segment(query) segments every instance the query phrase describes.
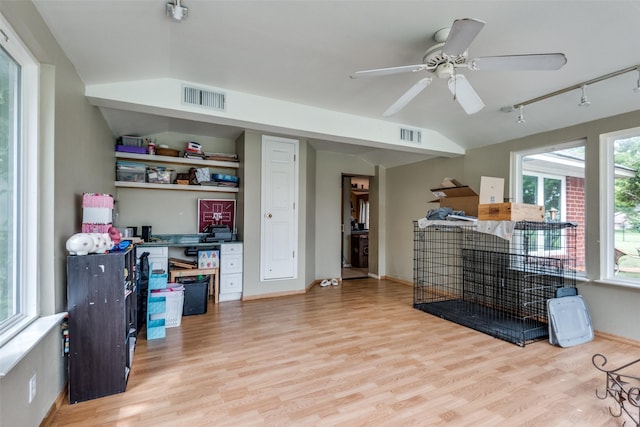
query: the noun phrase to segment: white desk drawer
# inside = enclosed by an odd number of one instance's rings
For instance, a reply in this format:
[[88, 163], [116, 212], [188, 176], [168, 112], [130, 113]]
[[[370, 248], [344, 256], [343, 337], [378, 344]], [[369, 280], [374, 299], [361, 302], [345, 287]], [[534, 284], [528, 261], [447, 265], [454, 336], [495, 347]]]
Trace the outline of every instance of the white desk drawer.
[[240, 243], [223, 243], [220, 247], [221, 255], [230, 254], [242, 253], [243, 251], [243, 245], [240, 241]]
[[227, 293], [231, 293], [242, 292], [242, 283], [243, 279], [241, 273], [235, 273], [237, 274], [222, 275], [220, 279], [220, 294]]
[[136, 251], [137, 261], [139, 262], [140, 257], [144, 252], [148, 252], [149, 254], [148, 258], [150, 270], [159, 269], [168, 272], [168, 247], [136, 247]]
[[226, 254], [221, 256], [220, 260], [221, 274], [236, 273], [241, 273], [243, 270], [243, 254]]

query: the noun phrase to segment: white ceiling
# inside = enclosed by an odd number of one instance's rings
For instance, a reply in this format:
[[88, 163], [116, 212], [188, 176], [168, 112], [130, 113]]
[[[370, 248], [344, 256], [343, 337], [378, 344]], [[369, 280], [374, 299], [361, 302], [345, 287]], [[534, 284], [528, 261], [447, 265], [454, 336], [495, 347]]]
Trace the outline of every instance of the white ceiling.
[[[41, 14], [86, 85], [164, 78], [176, 79], [416, 127], [434, 130], [467, 149], [486, 145], [640, 109], [640, 93], [633, 93], [639, 75], [635, 71], [587, 87], [591, 107], [578, 108], [579, 91], [571, 92], [525, 107], [525, 124], [516, 124], [517, 114], [500, 112], [501, 108], [640, 63], [640, 1], [567, 1], [563, 0], [465, 1], [224, 1], [182, 0], [189, 9], [189, 18], [177, 24], [165, 16], [165, 0], [33, 0]], [[513, 54], [563, 52], [569, 62], [559, 71], [462, 71], [487, 106], [476, 115], [467, 115], [453, 99], [444, 80], [436, 80], [397, 115], [383, 120], [382, 113], [415, 82], [426, 75], [412, 73], [355, 80], [348, 77], [353, 71], [419, 63], [436, 30], [450, 26], [454, 19], [469, 17], [483, 19], [487, 24], [469, 48], [469, 57]], [[151, 132], [197, 126], [195, 122], [102, 109], [115, 134]], [[373, 163], [393, 166], [430, 156], [322, 141], [320, 137], [313, 143], [318, 149], [362, 155]], [[200, 124], [207, 134], [226, 137], [240, 130], [210, 124]]]

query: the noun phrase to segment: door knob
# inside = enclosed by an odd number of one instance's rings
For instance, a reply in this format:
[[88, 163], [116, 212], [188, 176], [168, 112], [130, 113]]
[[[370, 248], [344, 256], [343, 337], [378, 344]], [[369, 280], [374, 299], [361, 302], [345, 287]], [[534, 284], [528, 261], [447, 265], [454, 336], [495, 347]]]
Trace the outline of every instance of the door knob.
[[271, 213], [267, 213], [265, 216], [266, 216], [266, 218], [270, 219], [272, 218], [272, 214]]

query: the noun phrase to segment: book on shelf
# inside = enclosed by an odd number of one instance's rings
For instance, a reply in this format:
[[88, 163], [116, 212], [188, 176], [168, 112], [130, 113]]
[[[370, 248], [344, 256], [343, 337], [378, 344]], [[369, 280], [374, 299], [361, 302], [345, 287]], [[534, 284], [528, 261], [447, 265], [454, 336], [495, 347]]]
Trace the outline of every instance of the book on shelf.
[[205, 159], [205, 155], [191, 152], [186, 152], [186, 150], [183, 156], [184, 158], [195, 159]]
[[229, 161], [233, 162], [237, 162], [238, 160], [238, 155], [234, 153], [213, 153], [205, 152], [205, 159], [210, 160]]

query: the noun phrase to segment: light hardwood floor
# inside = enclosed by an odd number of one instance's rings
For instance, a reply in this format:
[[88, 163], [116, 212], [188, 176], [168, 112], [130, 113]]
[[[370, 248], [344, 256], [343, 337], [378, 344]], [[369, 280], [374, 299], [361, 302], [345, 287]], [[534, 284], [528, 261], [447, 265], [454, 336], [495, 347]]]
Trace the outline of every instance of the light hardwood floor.
[[360, 278], [368, 278], [368, 268], [343, 267], [341, 270], [341, 279], [346, 280]]
[[181, 327], [168, 329], [167, 338], [148, 342], [140, 337], [127, 392], [73, 405], [64, 402], [54, 418], [52, 426], [434, 426], [620, 426], [625, 419], [609, 415], [609, 402], [595, 397], [596, 387], [602, 392], [606, 377], [591, 365], [592, 354], [605, 353], [612, 368], [640, 357], [640, 347], [596, 336], [595, 341], [571, 348], [558, 348], [542, 340], [522, 348], [411, 308], [412, 287], [385, 280], [364, 279], [345, 281], [340, 286], [314, 287], [306, 294], [242, 302], [227, 302], [212, 306], [206, 315], [183, 317]]

